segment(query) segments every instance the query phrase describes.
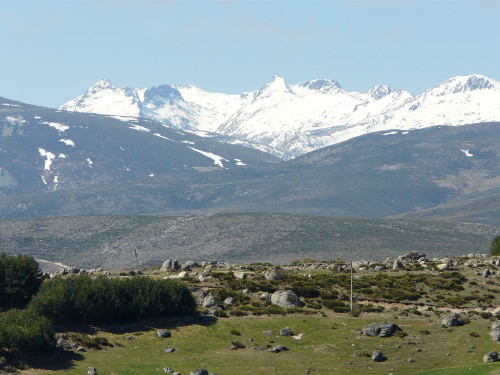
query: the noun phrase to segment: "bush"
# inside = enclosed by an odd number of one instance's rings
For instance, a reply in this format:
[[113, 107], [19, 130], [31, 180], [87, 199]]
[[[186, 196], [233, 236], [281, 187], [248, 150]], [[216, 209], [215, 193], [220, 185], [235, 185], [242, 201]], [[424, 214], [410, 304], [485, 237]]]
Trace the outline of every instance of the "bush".
[[0, 314], [0, 349], [16, 355], [35, 355], [49, 352], [55, 350], [55, 334], [53, 326], [49, 320], [31, 311], [10, 310], [10, 311]]
[[184, 286], [172, 280], [155, 279], [147, 277], [139, 277], [120, 279], [114, 279], [103, 277], [93, 279], [88, 276], [75, 276], [65, 279], [46, 280], [39, 292], [30, 303], [29, 309], [54, 321], [69, 323], [116, 323], [122, 321], [135, 319], [167, 317], [194, 314], [196, 310], [195, 302], [189, 290]]
[[500, 236], [496, 235], [498, 236], [495, 236], [491, 243], [490, 248], [490, 253], [492, 256], [496, 256], [500, 255]]
[[0, 252], [0, 308], [17, 308], [24, 307], [35, 294], [37, 293], [42, 282], [42, 275], [39, 269], [38, 263], [31, 257], [24, 255], [10, 256]]

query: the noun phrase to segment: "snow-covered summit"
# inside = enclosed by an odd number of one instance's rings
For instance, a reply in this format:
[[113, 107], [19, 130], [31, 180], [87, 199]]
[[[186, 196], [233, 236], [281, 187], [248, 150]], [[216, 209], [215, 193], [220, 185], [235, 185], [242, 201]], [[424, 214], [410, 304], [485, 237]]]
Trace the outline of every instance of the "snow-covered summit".
[[297, 84], [289, 84], [282, 76], [275, 74], [270, 81], [257, 91], [235, 95], [205, 91], [191, 84], [181, 86], [171, 85], [160, 85], [149, 89], [133, 88], [116, 88], [106, 78], [93, 85], [82, 95], [62, 105], [60, 109], [71, 111], [92, 112], [104, 114], [143, 117], [161, 121], [184, 129], [208, 131], [231, 136], [246, 142], [263, 143], [291, 157], [370, 132], [392, 129], [403, 129], [407, 130], [437, 125], [458, 125], [489, 121], [500, 121], [500, 82], [478, 74], [454, 77], [415, 96], [408, 92], [383, 85], [374, 86], [368, 92], [351, 92], [344, 90], [338, 82], [330, 79], [317, 79]]

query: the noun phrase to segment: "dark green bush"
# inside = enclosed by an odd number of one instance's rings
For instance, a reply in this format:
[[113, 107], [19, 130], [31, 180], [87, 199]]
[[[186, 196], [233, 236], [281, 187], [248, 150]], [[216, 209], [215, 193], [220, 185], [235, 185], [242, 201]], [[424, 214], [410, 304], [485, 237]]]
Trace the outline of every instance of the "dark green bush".
[[31, 257], [24, 255], [11, 256], [4, 253], [0, 253], [0, 308], [14, 308], [24, 307], [37, 292], [42, 282], [42, 276], [37, 262]]
[[74, 276], [64, 279], [46, 280], [35, 297], [29, 305], [29, 309], [56, 322], [77, 323], [114, 323], [127, 320], [147, 318], [155, 318], [194, 314], [196, 308], [194, 299], [186, 287], [172, 280], [155, 279], [147, 277], [138, 277], [121, 279], [100, 277], [94, 279], [87, 276]]
[[22, 355], [35, 355], [49, 352], [55, 349], [54, 329], [52, 324], [48, 319], [37, 314], [31, 311], [21, 310], [10, 310], [0, 315], [0, 350]]

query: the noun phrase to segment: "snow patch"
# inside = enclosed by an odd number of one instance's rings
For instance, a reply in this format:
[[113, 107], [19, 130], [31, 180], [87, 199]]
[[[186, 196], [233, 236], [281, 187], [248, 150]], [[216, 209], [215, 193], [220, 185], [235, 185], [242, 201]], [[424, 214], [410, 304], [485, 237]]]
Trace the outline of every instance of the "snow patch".
[[236, 163], [234, 163], [238, 166], [246, 166], [247, 164], [242, 162], [240, 159], [234, 159]]
[[461, 149], [462, 152], [468, 157], [473, 157], [474, 155], [467, 150]]
[[145, 132], [150, 132], [150, 129], [147, 128], [139, 125], [135, 125], [135, 123], [133, 126], [129, 126], [129, 128], [135, 130]]
[[89, 167], [92, 168], [93, 162], [90, 158], [87, 158], [86, 160], [88, 164]]
[[384, 135], [391, 135], [398, 134], [398, 132], [396, 131], [390, 131], [392, 132], [388, 132], [381, 134]]
[[177, 142], [173, 140], [158, 133], [154, 133], [153, 135], [163, 139], [168, 140], [173, 142]]
[[22, 107], [20, 105], [8, 103], [3, 103], [0, 105], [5, 106], [18, 107]]
[[10, 124], [22, 125], [27, 122], [26, 121], [22, 116], [7, 116], [5, 119], [6, 121], [12, 123]]
[[149, 177], [153, 177], [156, 175], [153, 173], [149, 173], [148, 177], [149, 175]]
[[52, 162], [56, 155], [42, 148], [38, 148], [38, 150], [41, 156], [46, 158], [44, 165], [44, 169], [50, 171], [50, 169]]
[[54, 128], [60, 132], [63, 132], [69, 129], [70, 127], [67, 125], [61, 123], [53, 122], [40, 122], [40, 124], [47, 125]]
[[193, 145], [195, 144], [195, 142], [185, 140], [180, 142]]
[[61, 152], [58, 156], [58, 158], [66, 159], [67, 157], [68, 156], [62, 153]]
[[41, 116], [33, 116], [35, 117], [33, 118], [38, 120], [42, 118]]
[[46, 181], [44, 176], [42, 174], [41, 179], [42, 177], [42, 182], [45, 184], [43, 185], [47, 185], [47, 181]]
[[56, 190], [59, 182], [58, 177], [59, 179], [59, 176], [55, 176], [53, 181], [54, 183], [53, 189]]
[[75, 145], [73, 141], [68, 139], [60, 139], [59, 141], [65, 144], [65, 145], [75, 147]]
[[214, 164], [219, 166], [222, 168], [224, 168], [222, 161], [228, 161], [228, 160], [218, 155], [208, 152], [203, 151], [192, 147], [188, 147], [191, 149], [213, 160], [214, 160]]

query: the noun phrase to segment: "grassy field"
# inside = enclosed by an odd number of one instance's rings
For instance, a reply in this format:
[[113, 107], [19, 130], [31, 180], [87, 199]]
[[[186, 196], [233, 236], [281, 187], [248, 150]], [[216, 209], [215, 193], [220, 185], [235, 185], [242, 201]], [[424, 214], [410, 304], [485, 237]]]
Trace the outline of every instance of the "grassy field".
[[[484, 354], [499, 347], [489, 337], [490, 321], [483, 319], [472, 320], [469, 324], [449, 330], [441, 327], [441, 319], [432, 313], [427, 316], [400, 317], [396, 320], [392, 313], [365, 314], [360, 317], [351, 317], [345, 314], [329, 314], [325, 316], [290, 315], [286, 316], [225, 318], [208, 320], [203, 324], [177, 325], [159, 324], [112, 331], [102, 331], [97, 334], [105, 337], [115, 346], [99, 350], [90, 350], [84, 353], [66, 352], [51, 361], [40, 361], [31, 363], [32, 369], [22, 371], [22, 375], [42, 375], [57, 372], [70, 375], [85, 374], [89, 366], [96, 367], [100, 375], [161, 374], [166, 366], [185, 374], [196, 368], [205, 368], [218, 375], [251, 374], [360, 374], [368, 372], [372, 374], [424, 374], [428, 375], [461, 374], [499, 374], [500, 364], [483, 364], [482, 359]], [[407, 335], [403, 337], [377, 338], [360, 335], [360, 330], [368, 324], [387, 320], [396, 321]], [[289, 326], [296, 334], [303, 333], [301, 340], [279, 336], [279, 330]], [[265, 346], [275, 343], [285, 345], [291, 350], [279, 353], [270, 353]], [[172, 330], [172, 338], [161, 339], [156, 336], [156, 328], [168, 328]], [[381, 350], [388, 360], [379, 363], [373, 362], [370, 357], [374, 350]], [[232, 341], [238, 341], [245, 345], [244, 349], [230, 350]], [[165, 347], [173, 347], [177, 350], [172, 353], [164, 353]], [[266, 336], [263, 331], [273, 331], [272, 335]], [[131, 340], [124, 339], [126, 335], [132, 336]], [[232, 334], [233, 330], [238, 331], [241, 335]]]

